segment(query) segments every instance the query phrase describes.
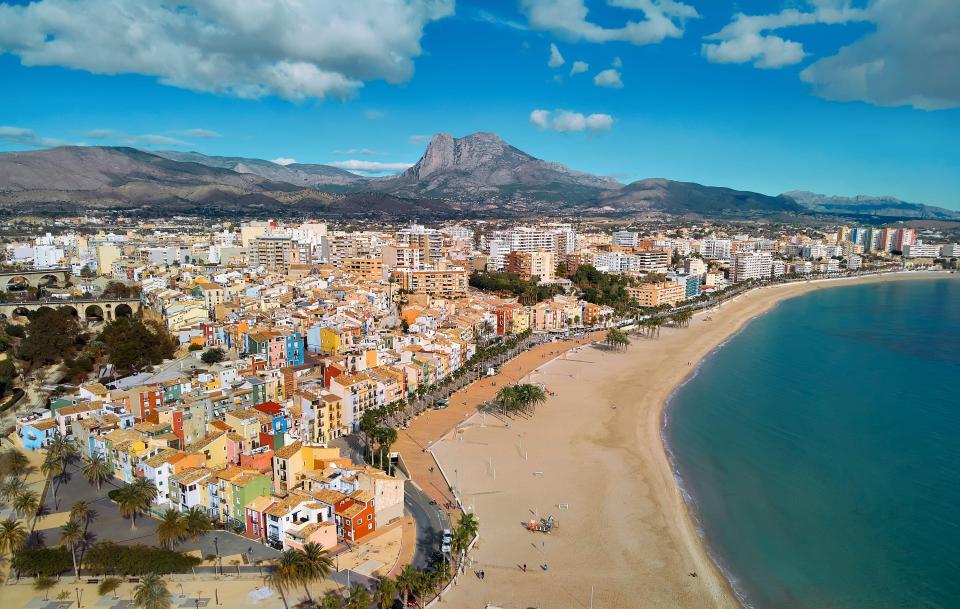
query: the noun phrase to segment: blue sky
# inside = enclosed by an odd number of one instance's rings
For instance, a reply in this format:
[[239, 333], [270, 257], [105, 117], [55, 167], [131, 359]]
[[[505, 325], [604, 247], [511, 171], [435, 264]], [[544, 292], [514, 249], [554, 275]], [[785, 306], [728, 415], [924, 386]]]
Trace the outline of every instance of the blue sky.
[[960, 3], [953, 0], [736, 0], [495, 0], [315, 1], [306, 9], [284, 1], [185, 0], [174, 10], [143, 0], [40, 0], [31, 4], [0, 1], [0, 150], [20, 150], [64, 143], [132, 145], [146, 149], [174, 148], [216, 154], [340, 164], [345, 167], [388, 170], [417, 161], [429, 134], [445, 130], [459, 137], [476, 131], [493, 131], [534, 156], [627, 181], [648, 177], [664, 177], [776, 194], [793, 188], [842, 195], [882, 193], [960, 210]]

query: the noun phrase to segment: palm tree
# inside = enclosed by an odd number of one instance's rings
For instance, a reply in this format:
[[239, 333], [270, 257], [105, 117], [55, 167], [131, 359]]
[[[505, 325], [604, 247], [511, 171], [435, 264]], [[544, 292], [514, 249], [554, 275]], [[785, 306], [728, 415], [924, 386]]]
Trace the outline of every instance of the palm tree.
[[145, 478], [137, 477], [131, 485], [144, 508], [140, 511], [147, 511], [152, 503], [156, 498], [158, 494], [158, 489], [153, 481]]
[[457, 528], [459, 530], [464, 530], [471, 539], [477, 535], [479, 528], [479, 522], [474, 513], [465, 513], [460, 516]]
[[75, 520], [79, 523], [82, 523], [85, 527], [94, 514], [94, 513], [88, 501], [82, 500], [78, 500], [72, 505], [69, 515], [69, 520]]
[[57, 431], [47, 448], [49, 455], [54, 455], [56, 459], [66, 463], [71, 461], [77, 457], [78, 453], [78, 448], [71, 440]]
[[374, 594], [373, 599], [374, 604], [380, 609], [389, 609], [393, 605], [397, 595], [397, 585], [395, 581], [385, 576], [378, 582], [377, 589]]
[[169, 507], [163, 514], [157, 527], [157, 536], [159, 544], [165, 548], [169, 549], [175, 544], [183, 540], [189, 535], [186, 517], [177, 510]]
[[201, 507], [195, 506], [187, 511], [184, 515], [184, 522], [186, 526], [186, 535], [194, 539], [206, 532], [212, 530], [213, 526], [212, 522], [208, 514]]
[[11, 501], [19, 494], [26, 489], [26, 484], [24, 480], [16, 476], [12, 476], [0, 483], [0, 497], [5, 501]]
[[265, 578], [266, 583], [272, 588], [279, 592], [285, 608], [289, 609], [285, 594], [285, 590], [297, 582], [296, 564], [292, 562], [297, 558], [287, 558], [287, 564], [283, 565], [284, 555], [291, 551], [285, 551], [280, 557], [274, 570], [269, 572]]
[[132, 484], [127, 484], [119, 489], [116, 495], [115, 501], [117, 502], [119, 510], [122, 516], [131, 518], [131, 528], [136, 529], [135, 521], [138, 514], [146, 511], [149, 507], [149, 501], [145, 501], [144, 495]]
[[158, 575], [154, 573], [143, 576], [139, 584], [135, 587], [133, 597], [134, 603], [139, 607], [146, 609], [169, 609], [171, 605], [171, 595], [166, 586], [166, 582]]
[[402, 598], [402, 607], [407, 607], [410, 593], [414, 591], [417, 585], [418, 573], [411, 565], [407, 565], [398, 576], [396, 580], [396, 585]]
[[76, 548], [84, 540], [84, 531], [80, 523], [74, 520], [69, 520], [66, 524], [61, 527], [61, 536], [60, 543], [70, 548], [76, 580], [79, 580], [79, 569], [76, 554]]
[[498, 390], [495, 400], [502, 405], [504, 414], [515, 409], [518, 401], [518, 396], [514, 386], [504, 386]]
[[23, 490], [15, 497], [12, 503], [12, 508], [17, 514], [23, 518], [36, 514], [39, 507], [39, 502], [37, 494], [33, 491], [29, 490]]
[[21, 452], [15, 448], [10, 448], [0, 456], [0, 474], [5, 475], [9, 475], [15, 477], [20, 477], [29, 465], [29, 459]]
[[344, 609], [367, 609], [371, 603], [371, 595], [363, 586], [355, 585], [351, 590], [344, 604]]
[[22, 523], [11, 517], [0, 522], [0, 555], [7, 553], [13, 555], [23, 545], [27, 538], [28, 534]]
[[41, 472], [48, 478], [53, 479], [53, 493], [54, 505], [58, 505], [57, 494], [59, 484], [57, 480], [65, 470], [65, 461], [54, 452], [48, 452], [40, 468]]
[[[334, 567], [333, 562], [328, 553], [319, 544], [312, 542], [304, 544], [301, 559], [302, 563], [300, 567], [305, 589], [307, 588], [307, 582], [321, 582], [327, 578]], [[310, 597], [309, 590], [307, 590], [308, 598]]]
[[112, 476], [111, 470], [108, 464], [103, 458], [95, 453], [93, 456], [85, 460], [82, 470], [82, 474], [87, 481], [91, 484], [96, 484], [98, 491], [101, 489], [102, 483], [109, 480]]

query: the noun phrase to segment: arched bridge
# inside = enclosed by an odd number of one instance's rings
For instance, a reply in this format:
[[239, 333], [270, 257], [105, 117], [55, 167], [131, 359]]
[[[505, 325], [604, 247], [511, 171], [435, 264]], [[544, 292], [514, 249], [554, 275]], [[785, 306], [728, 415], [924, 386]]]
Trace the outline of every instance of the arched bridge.
[[72, 275], [70, 267], [23, 271], [8, 271], [0, 272], [0, 291], [12, 291], [25, 290], [29, 287], [52, 286], [64, 287]]
[[16, 315], [24, 316], [30, 311], [34, 311], [44, 308], [58, 309], [63, 308], [69, 309], [71, 313], [81, 319], [90, 319], [112, 321], [117, 318], [132, 315], [140, 311], [143, 305], [139, 299], [133, 298], [115, 298], [113, 299], [96, 299], [62, 300], [50, 299], [42, 301], [33, 301], [0, 303], [0, 318], [8, 319]]

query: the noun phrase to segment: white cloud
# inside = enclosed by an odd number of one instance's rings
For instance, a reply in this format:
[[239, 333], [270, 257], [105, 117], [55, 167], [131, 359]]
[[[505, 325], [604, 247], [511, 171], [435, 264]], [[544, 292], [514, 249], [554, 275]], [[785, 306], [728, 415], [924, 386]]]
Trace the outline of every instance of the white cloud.
[[332, 153], [340, 155], [352, 155], [375, 156], [381, 155], [383, 153], [367, 148], [353, 148], [349, 149], [343, 149], [333, 150]]
[[297, 163], [296, 159], [283, 157], [277, 157], [279, 158], [272, 159], [271, 162], [283, 166], [285, 166]]
[[356, 93], [366, 80], [381, 79], [391, 83], [405, 82], [413, 75], [413, 60], [422, 53], [420, 42], [426, 24], [453, 14], [454, 0], [411, 0], [387, 2], [380, 0], [315, 0], [307, 3], [296, 0], [181, 0], [177, 2], [145, 2], [141, 0], [40, 0], [24, 5], [0, 4], [0, 52], [13, 53], [25, 66], [62, 66], [100, 74], [136, 73], [154, 76], [165, 84], [192, 90], [250, 98], [273, 95], [292, 100], [328, 97], [346, 98]]
[[429, 143], [432, 136], [419, 134], [408, 136], [408, 142], [412, 144], [420, 144]]
[[351, 171], [363, 173], [377, 173], [396, 172], [404, 170], [412, 166], [414, 163], [407, 163], [399, 162], [393, 163], [362, 160], [357, 160], [352, 160], [338, 161], [327, 163], [328, 165]]
[[736, 14], [731, 22], [718, 32], [706, 37], [707, 42], [702, 45], [702, 53], [712, 63], [751, 63], [758, 68], [779, 68], [801, 62], [807, 55], [801, 43], [785, 39], [770, 32], [793, 27], [817, 24], [842, 24], [866, 19], [868, 12], [863, 9], [852, 8], [848, 0], [816, 0], [812, 5], [812, 10], [802, 11], [790, 8], [771, 15], [754, 15]]
[[118, 144], [135, 147], [139, 146], [150, 147], [188, 147], [193, 145], [191, 143], [183, 140], [165, 135], [157, 134], [151, 134], [131, 135], [118, 131], [110, 129], [95, 129], [84, 132], [84, 136], [91, 139], [104, 140], [109, 140]]
[[12, 126], [0, 126], [0, 143], [17, 146], [37, 148], [42, 148], [59, 146], [67, 144], [64, 141], [54, 138], [43, 137], [35, 133], [32, 129]]
[[221, 138], [221, 134], [215, 131], [201, 128], [192, 128], [194, 129], [175, 130], [169, 131], [170, 134], [189, 138], [206, 139]]
[[379, 120], [385, 117], [386, 115], [384, 111], [373, 109], [364, 112], [364, 117], [369, 120]]
[[616, 55], [613, 60], [611, 64], [614, 68], [621, 68], [622, 66], [622, 61], [620, 57]]
[[548, 67], [553, 68], [559, 67], [565, 63], [565, 61], [558, 48], [556, 44], [552, 43], [550, 45], [550, 56], [548, 62]]
[[596, 86], [608, 88], [623, 88], [623, 83], [621, 79], [621, 74], [616, 69], [610, 68], [599, 73], [594, 77], [593, 81]]
[[815, 62], [800, 73], [801, 79], [813, 86], [813, 93], [828, 100], [845, 101], [861, 101], [882, 106], [912, 106], [917, 109], [934, 110], [960, 107], [960, 3], [955, 0], [887, 0], [875, 2], [868, 10], [876, 30], [847, 46], [834, 55]]
[[639, 21], [628, 21], [621, 27], [608, 28], [589, 21], [585, 0], [521, 0], [521, 8], [532, 28], [550, 32], [571, 41], [584, 41], [598, 43], [621, 41], [639, 45], [658, 43], [667, 38], [681, 38], [685, 20], [700, 17], [694, 7], [675, 0], [607, 0], [608, 5], [623, 9], [640, 11], [645, 19]]
[[588, 63], [581, 61], [575, 61], [572, 65], [570, 75], [571, 76], [588, 71], [589, 67]]
[[551, 111], [540, 109], [535, 109], [530, 114], [529, 119], [531, 123], [542, 129], [552, 130], [563, 133], [572, 132], [592, 131], [597, 132], [610, 130], [613, 123], [613, 117], [607, 114], [596, 114], [585, 115], [581, 113], [564, 110]]

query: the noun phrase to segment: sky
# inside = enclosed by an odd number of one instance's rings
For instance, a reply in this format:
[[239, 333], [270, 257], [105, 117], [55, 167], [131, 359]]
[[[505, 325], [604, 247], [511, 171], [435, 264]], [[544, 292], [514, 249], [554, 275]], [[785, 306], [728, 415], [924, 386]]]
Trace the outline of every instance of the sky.
[[0, 0], [0, 152], [69, 144], [133, 146], [147, 150], [172, 149], [291, 162], [326, 163], [369, 174], [396, 172], [417, 161], [432, 133], [448, 132], [457, 137], [490, 130], [531, 155], [623, 181], [660, 177], [776, 194], [797, 189], [837, 195], [886, 195], [960, 210], [960, 0], [939, 0], [311, 0], [151, 0]]

